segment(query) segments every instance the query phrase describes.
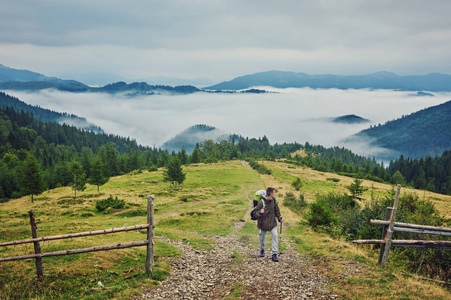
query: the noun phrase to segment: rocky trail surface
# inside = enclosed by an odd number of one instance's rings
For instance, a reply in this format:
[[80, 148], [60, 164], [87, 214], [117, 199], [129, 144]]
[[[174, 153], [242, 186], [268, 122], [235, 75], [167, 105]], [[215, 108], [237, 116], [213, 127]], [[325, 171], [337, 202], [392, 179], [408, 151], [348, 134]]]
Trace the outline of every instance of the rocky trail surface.
[[[209, 237], [216, 242], [214, 250], [206, 251], [200, 251], [179, 241], [174, 241], [164, 238], [160, 240], [173, 244], [185, 253], [180, 257], [169, 259], [171, 266], [171, 273], [165, 281], [160, 282], [161, 287], [149, 290], [137, 299], [225, 299], [229, 297], [234, 299], [336, 299], [337, 295], [330, 295], [327, 288], [328, 282], [319, 273], [308, 259], [297, 254], [295, 250], [289, 246], [279, 256], [279, 262], [273, 262], [271, 258], [270, 243], [270, 233], [267, 239], [267, 256], [259, 258], [259, 249], [255, 246], [251, 246], [246, 238], [240, 238], [235, 232], [226, 236]], [[244, 223], [234, 226], [237, 232]]]

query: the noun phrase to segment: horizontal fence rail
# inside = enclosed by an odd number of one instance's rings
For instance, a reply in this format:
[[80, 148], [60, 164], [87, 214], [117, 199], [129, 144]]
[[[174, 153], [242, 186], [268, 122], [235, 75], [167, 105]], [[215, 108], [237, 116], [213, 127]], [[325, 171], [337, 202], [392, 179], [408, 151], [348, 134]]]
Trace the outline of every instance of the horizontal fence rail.
[[140, 225], [130, 226], [126, 227], [106, 229], [102, 230], [85, 232], [68, 234], [55, 236], [44, 237], [28, 239], [24, 240], [7, 242], [3, 243], [0, 243], [0, 247], [3, 246], [9, 246], [37, 242], [42, 242], [54, 240], [74, 238], [78, 237], [98, 235], [115, 233], [120, 232], [124, 232], [148, 228], [150, 226], [147, 224], [142, 224]]
[[[451, 248], [451, 241], [437, 241], [417, 240], [392, 240], [391, 242], [391, 246], [413, 247], [442, 248], [442, 249], [447, 248]], [[353, 243], [360, 244], [386, 244], [386, 241], [382, 240], [354, 240]]]
[[[145, 261], [146, 273], [148, 274], [152, 271], [154, 260], [153, 254], [154, 252], [154, 195], [147, 196], [147, 224], [136, 225], [132, 226], [99, 230], [93, 231], [68, 234], [44, 237], [38, 237], [36, 224], [33, 210], [29, 210], [31, 228], [32, 234], [32, 238], [23, 240], [0, 243], [0, 247], [7, 246], [13, 246], [22, 244], [33, 243], [35, 254], [16, 256], [12, 257], [0, 258], [0, 262], [23, 260], [30, 259], [35, 259], [38, 279], [43, 277], [42, 258], [47, 257], [68, 255], [100, 251], [104, 251], [116, 249], [121, 249], [135, 247], [147, 246], [146, 263]], [[143, 241], [136, 241], [111, 245], [96, 246], [87, 248], [66, 250], [53, 252], [41, 253], [40, 242], [64, 239], [70, 239], [78, 237], [99, 235], [131, 231], [142, 229], [147, 229], [147, 239]]]
[[[395, 222], [394, 225], [394, 231], [406, 232], [415, 233], [429, 234], [438, 235], [451, 236], [451, 228], [431, 226], [420, 225], [407, 223]], [[389, 225], [389, 221], [377, 220], [370, 220], [371, 224], [386, 226]]]
[[353, 243], [360, 244], [380, 244], [379, 264], [383, 264], [387, 263], [389, 250], [391, 246], [398, 247], [415, 247], [428, 248], [447, 249], [451, 249], [451, 241], [412, 240], [393, 240], [392, 235], [394, 231], [413, 233], [438, 235], [447, 236], [451, 236], [451, 228], [439, 227], [397, 222], [395, 220], [401, 186], [398, 184], [393, 207], [387, 207], [385, 220], [370, 220], [371, 224], [379, 225], [383, 226], [382, 233], [382, 240], [354, 240]]
[[140, 241], [111, 245], [100, 246], [96, 246], [88, 248], [68, 250], [36, 254], [19, 256], [4, 258], [0, 258], [0, 262], [13, 261], [31, 259], [46, 257], [59, 256], [68, 255], [91, 252], [102, 251], [117, 249], [132, 248], [130, 247], [148, 246], [148, 240], [144, 241]]

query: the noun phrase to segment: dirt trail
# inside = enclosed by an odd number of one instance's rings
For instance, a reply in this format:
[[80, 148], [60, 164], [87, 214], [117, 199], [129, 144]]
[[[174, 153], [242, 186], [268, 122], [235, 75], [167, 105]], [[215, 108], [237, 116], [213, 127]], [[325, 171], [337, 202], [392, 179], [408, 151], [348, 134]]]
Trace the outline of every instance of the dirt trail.
[[279, 255], [279, 262], [272, 262], [270, 252], [270, 235], [268, 234], [266, 246], [268, 255], [260, 259], [258, 246], [250, 246], [247, 239], [238, 237], [237, 232], [243, 228], [245, 222], [237, 222], [234, 227], [235, 232], [226, 236], [209, 237], [216, 242], [214, 250], [208, 251], [200, 251], [179, 241], [172, 241], [162, 236], [158, 239], [176, 246], [185, 253], [180, 257], [168, 259], [171, 264], [171, 273], [165, 281], [160, 282], [161, 287], [147, 291], [141, 296], [136, 299], [224, 299], [237, 289], [242, 290], [239, 299], [333, 299], [338, 297], [327, 292], [328, 281], [318, 273], [307, 258], [298, 255], [294, 249], [289, 247]]
[[[234, 233], [224, 236], [215, 236], [209, 238], [216, 242], [214, 250], [208, 251], [200, 251], [179, 241], [172, 241], [163, 237], [158, 238], [163, 241], [167, 242], [181, 249], [184, 254], [177, 258], [170, 258], [171, 268], [171, 273], [166, 280], [160, 283], [161, 287], [147, 291], [142, 296], [134, 299], [221, 299], [234, 296], [233, 292], [238, 290], [242, 291], [234, 299], [282, 299], [286, 300], [295, 299], [335, 299], [339, 296], [328, 294], [328, 281], [315, 268], [310, 260], [301, 256], [282, 238], [282, 242], [289, 245], [279, 256], [279, 262], [272, 262], [271, 257], [271, 235], [267, 236], [266, 248], [267, 255], [263, 258], [259, 257], [259, 246], [251, 246], [246, 238], [239, 238], [237, 233], [243, 229], [246, 222], [252, 222], [249, 217], [251, 208], [250, 206], [242, 221], [234, 224], [233, 229]], [[244, 166], [250, 168], [247, 162], [242, 161]], [[249, 193], [244, 196], [249, 201]], [[255, 233], [257, 237], [258, 231], [255, 225]]]

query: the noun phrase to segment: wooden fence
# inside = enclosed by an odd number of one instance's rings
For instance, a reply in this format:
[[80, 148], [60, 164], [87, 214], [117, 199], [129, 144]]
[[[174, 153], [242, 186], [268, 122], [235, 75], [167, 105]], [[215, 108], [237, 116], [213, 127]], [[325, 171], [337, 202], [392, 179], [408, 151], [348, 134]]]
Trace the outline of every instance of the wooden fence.
[[401, 186], [398, 184], [393, 207], [387, 207], [385, 220], [370, 220], [372, 224], [383, 226], [382, 233], [382, 240], [354, 240], [353, 243], [360, 244], [380, 244], [381, 246], [379, 257], [379, 264], [385, 264], [388, 260], [389, 250], [391, 246], [413, 247], [434, 248], [442, 248], [451, 249], [451, 241], [438, 241], [416, 240], [393, 240], [392, 237], [394, 231], [436, 235], [451, 236], [451, 228], [428, 226], [407, 223], [395, 222], [395, 219], [398, 206]]
[[[147, 252], [145, 266], [147, 275], [151, 272], [153, 267], [154, 261], [153, 255], [154, 251], [154, 195], [147, 196], [148, 201], [147, 206], [147, 224], [138, 225], [126, 227], [108, 229], [93, 231], [67, 234], [63, 235], [44, 237], [38, 237], [36, 224], [33, 210], [29, 210], [31, 228], [32, 234], [32, 238], [23, 240], [0, 243], [0, 246], [13, 246], [21, 244], [32, 243], [34, 244], [34, 250], [35, 254], [2, 258], [0, 258], [0, 262], [13, 261], [29, 259], [35, 259], [38, 279], [43, 277], [42, 258], [46, 257], [67, 255], [91, 252], [112, 250], [115, 249], [121, 249], [134, 247], [147, 246]], [[107, 234], [137, 230], [147, 228], [147, 239], [143, 241], [136, 241], [111, 245], [97, 246], [88, 248], [67, 250], [59, 251], [55, 252], [41, 253], [40, 242], [55, 240], [97, 235]]]

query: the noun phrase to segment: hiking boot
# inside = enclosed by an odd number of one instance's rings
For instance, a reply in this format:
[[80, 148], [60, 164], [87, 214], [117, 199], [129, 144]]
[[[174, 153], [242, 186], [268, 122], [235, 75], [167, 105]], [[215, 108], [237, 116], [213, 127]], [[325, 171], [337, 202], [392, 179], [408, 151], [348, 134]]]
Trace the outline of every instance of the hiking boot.
[[273, 254], [272, 257], [272, 261], [276, 262], [280, 261], [279, 260], [277, 256], [277, 254]]
[[265, 250], [262, 249], [260, 253], [260, 257], [264, 257], [265, 255]]

